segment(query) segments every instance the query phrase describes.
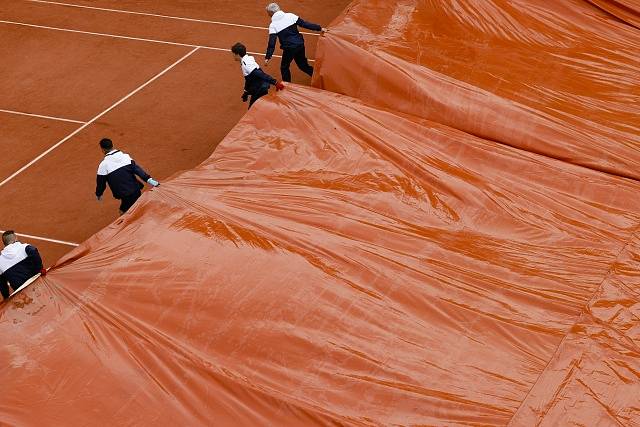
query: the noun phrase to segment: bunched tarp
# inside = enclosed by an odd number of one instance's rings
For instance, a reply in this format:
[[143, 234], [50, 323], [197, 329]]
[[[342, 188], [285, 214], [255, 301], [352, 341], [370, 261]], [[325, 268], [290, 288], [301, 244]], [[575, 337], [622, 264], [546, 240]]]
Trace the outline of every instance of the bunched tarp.
[[206, 162], [146, 193], [130, 212], [70, 253], [45, 277], [0, 307], [0, 421], [10, 425], [306, 425], [338, 423], [345, 425], [638, 425], [640, 310], [638, 287], [640, 184], [500, 144], [422, 118], [376, 108], [344, 96], [291, 85], [282, 93], [261, 99]]
[[333, 23], [330, 33], [319, 41], [314, 86], [360, 98], [368, 103], [429, 119], [469, 133], [515, 147], [603, 171], [636, 179], [640, 178], [640, 31], [637, 27], [640, 5], [637, 0], [482, 0], [357, 0]]
[[640, 29], [640, 2], [637, 0], [588, 0], [589, 2], [607, 12], [621, 21]]

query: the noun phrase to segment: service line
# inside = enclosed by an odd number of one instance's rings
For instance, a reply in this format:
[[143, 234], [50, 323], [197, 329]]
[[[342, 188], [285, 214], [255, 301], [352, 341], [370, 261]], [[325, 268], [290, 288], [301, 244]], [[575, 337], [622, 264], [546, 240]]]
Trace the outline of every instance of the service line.
[[[17, 236], [20, 236], [25, 237], [31, 239], [44, 241], [54, 243], [70, 246], [76, 247], [80, 245], [79, 244], [60, 240], [47, 238], [39, 236], [37, 236], [21, 233], [16, 233]], [[0, 229], [0, 233], [4, 233], [4, 231]]]
[[93, 123], [119, 105], [157, 79], [169, 71], [197, 51], [200, 47], [196, 47], [172, 64], [141, 85], [131, 92], [81, 126], [54, 145], [41, 154], [4, 180], [0, 184], [1, 187], [23, 172], [42, 158], [74, 136]]
[[[101, 7], [81, 5], [63, 2], [59, 2], [43, 0], [24, 0], [29, 2], [71, 7], [119, 13], [145, 16], [156, 17], [167, 19], [180, 20], [184, 21], [201, 23], [230, 26], [250, 29], [263, 30], [268, 30], [268, 27], [264, 27], [241, 24], [218, 21], [207, 20], [192, 18], [181, 17], [143, 12], [138, 12], [119, 9], [105, 8]], [[301, 32], [301, 34], [318, 36], [320, 34], [307, 32]]]
[[[195, 48], [225, 52], [229, 52], [230, 48], [222, 48], [191, 44], [151, 39], [126, 36], [104, 33], [93, 32], [56, 27], [47, 26], [32, 24], [10, 21], [0, 20], [0, 23], [43, 29], [66, 32], [89, 35], [122, 39], [155, 43]], [[247, 52], [252, 55], [261, 56], [265, 56], [265, 53], [253, 52]], [[281, 55], [275, 55], [274, 53], [273, 57], [281, 58]], [[309, 62], [314, 62], [314, 59], [309, 59]]]
[[79, 124], [83, 124], [86, 122], [81, 121], [63, 118], [50, 116], [41, 115], [37, 114], [27, 113], [16, 111], [10, 110], [0, 109], [0, 113], [4, 113], [34, 117], [47, 119], [52, 120], [67, 122], [75, 123]]

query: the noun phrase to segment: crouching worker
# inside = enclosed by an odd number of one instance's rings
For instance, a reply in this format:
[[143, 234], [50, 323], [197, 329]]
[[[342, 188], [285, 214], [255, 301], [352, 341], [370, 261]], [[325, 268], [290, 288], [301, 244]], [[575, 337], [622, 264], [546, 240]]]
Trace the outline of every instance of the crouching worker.
[[244, 91], [242, 98], [243, 102], [249, 101], [249, 108], [261, 97], [267, 94], [271, 85], [275, 86], [277, 91], [284, 89], [284, 83], [278, 82], [272, 77], [262, 71], [253, 57], [247, 54], [246, 47], [241, 43], [237, 43], [230, 48], [235, 60], [241, 62], [241, 69], [245, 80]]
[[97, 175], [97, 182], [95, 194], [99, 202], [108, 184], [113, 194], [114, 198], [121, 200], [120, 211], [121, 215], [125, 213], [136, 201], [141, 195], [141, 191], [145, 185], [136, 178], [136, 175], [153, 187], [160, 186], [159, 182], [155, 180], [133, 161], [129, 155], [113, 148], [112, 140], [105, 138], [100, 141], [100, 147], [105, 156], [98, 168]]
[[37, 249], [33, 246], [25, 244], [19, 242], [14, 231], [9, 230], [2, 233], [2, 240], [5, 248], [0, 252], [0, 291], [4, 299], [8, 299], [11, 293], [9, 286], [15, 291], [23, 285], [28, 280], [37, 274], [45, 275], [46, 271], [43, 267], [42, 260]]

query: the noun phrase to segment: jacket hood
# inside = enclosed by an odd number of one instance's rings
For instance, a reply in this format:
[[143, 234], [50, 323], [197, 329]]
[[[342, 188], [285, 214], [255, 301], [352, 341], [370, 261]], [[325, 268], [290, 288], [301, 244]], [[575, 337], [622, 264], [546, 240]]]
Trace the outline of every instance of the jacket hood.
[[0, 255], [4, 258], [9, 259], [13, 259], [20, 254], [21, 254], [25, 245], [19, 242], [14, 242], [3, 249]]
[[281, 19], [285, 16], [285, 12], [281, 10], [280, 10], [276, 12], [272, 15], [272, 21], [276, 21]]

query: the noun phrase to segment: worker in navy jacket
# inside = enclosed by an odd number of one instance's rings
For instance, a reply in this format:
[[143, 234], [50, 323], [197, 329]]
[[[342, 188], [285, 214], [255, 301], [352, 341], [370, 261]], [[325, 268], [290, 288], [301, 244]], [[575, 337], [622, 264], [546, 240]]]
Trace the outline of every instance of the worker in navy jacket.
[[47, 270], [43, 269], [42, 260], [37, 249], [33, 246], [19, 242], [14, 231], [9, 230], [2, 233], [2, 240], [5, 248], [0, 252], [0, 292], [5, 300], [11, 294], [9, 286], [15, 291], [28, 280], [39, 273], [45, 275]]
[[244, 90], [242, 97], [243, 102], [247, 102], [250, 96], [249, 108], [261, 97], [267, 94], [271, 85], [275, 85], [277, 91], [285, 88], [283, 82], [278, 82], [271, 76], [262, 71], [253, 57], [247, 54], [245, 46], [241, 43], [235, 43], [231, 49], [235, 60], [240, 62], [242, 73], [245, 79]]
[[294, 60], [299, 68], [304, 72], [310, 76], [313, 74], [313, 67], [309, 65], [306, 55], [303, 35], [298, 31], [298, 26], [314, 31], [326, 32], [327, 30], [318, 25], [303, 20], [293, 13], [284, 13], [276, 3], [270, 3], [266, 9], [272, 20], [269, 27], [269, 38], [268, 45], [265, 57], [265, 66], [267, 66], [274, 52], [276, 45], [276, 40], [280, 40], [280, 45], [283, 51], [281, 63], [281, 69], [282, 81], [291, 82], [290, 64]]
[[97, 174], [96, 197], [100, 201], [108, 183], [113, 194], [114, 198], [121, 200], [120, 210], [120, 214], [124, 214], [135, 202], [141, 195], [141, 190], [145, 185], [137, 179], [136, 176], [140, 178], [155, 188], [160, 184], [151, 177], [138, 165], [133, 161], [129, 155], [113, 148], [113, 142], [109, 139], [105, 138], [100, 141], [100, 147], [105, 156], [98, 168]]

